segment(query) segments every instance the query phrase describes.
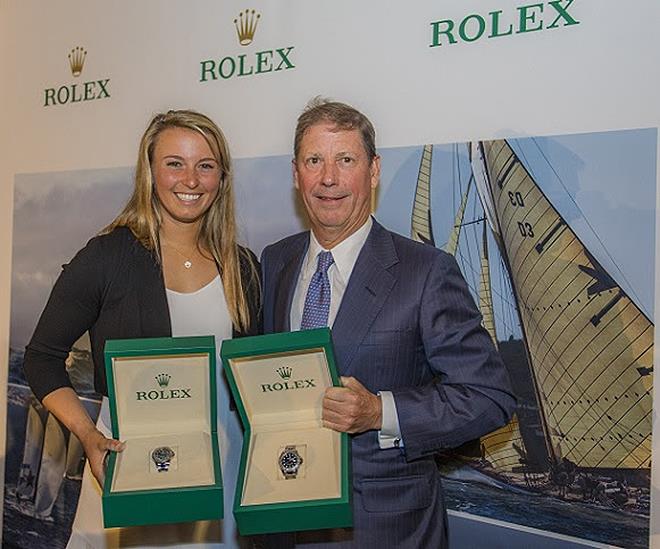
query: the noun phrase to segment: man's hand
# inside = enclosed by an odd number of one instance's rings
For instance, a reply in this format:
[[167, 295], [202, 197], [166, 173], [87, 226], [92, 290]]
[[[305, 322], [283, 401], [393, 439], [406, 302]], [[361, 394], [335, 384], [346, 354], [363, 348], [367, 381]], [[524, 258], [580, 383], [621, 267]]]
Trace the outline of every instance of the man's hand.
[[98, 429], [94, 428], [84, 434], [80, 440], [88, 459], [91, 470], [94, 476], [102, 488], [104, 483], [105, 474], [104, 460], [108, 451], [122, 452], [125, 447], [125, 443], [114, 439], [106, 438]]
[[382, 429], [382, 406], [380, 397], [370, 392], [354, 377], [341, 377], [343, 387], [331, 387], [326, 390], [323, 400], [322, 418], [323, 426], [341, 432], [346, 432], [352, 434], [356, 434], [368, 431]]

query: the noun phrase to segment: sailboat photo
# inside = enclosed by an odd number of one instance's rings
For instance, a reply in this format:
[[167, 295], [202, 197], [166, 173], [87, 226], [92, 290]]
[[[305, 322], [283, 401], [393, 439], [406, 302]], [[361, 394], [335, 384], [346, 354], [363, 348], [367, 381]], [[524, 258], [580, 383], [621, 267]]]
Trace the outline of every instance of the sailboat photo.
[[[444, 469], [449, 478], [496, 484], [502, 488], [526, 492], [583, 508], [602, 509], [648, 522], [650, 489], [654, 323], [616, 279], [626, 275], [606, 269], [553, 204], [512, 145], [504, 139], [455, 145], [456, 164], [450, 173], [462, 172], [459, 192], [454, 192], [454, 221], [442, 249], [456, 257], [483, 316], [483, 323], [503, 357], [519, 400], [518, 413], [508, 425], [454, 453], [460, 465]], [[437, 247], [434, 227], [440, 219], [434, 213], [431, 196], [440, 179], [433, 173], [434, 146], [422, 146], [411, 219], [411, 238]], [[498, 332], [491, 279], [493, 270], [501, 280], [497, 299], [512, 310], [514, 329], [504, 329], [504, 338]], [[611, 538], [586, 533], [584, 537], [611, 542]], [[560, 179], [551, 166], [545, 171]], [[465, 465], [475, 471], [468, 475]], [[472, 505], [469, 511], [479, 513]]]

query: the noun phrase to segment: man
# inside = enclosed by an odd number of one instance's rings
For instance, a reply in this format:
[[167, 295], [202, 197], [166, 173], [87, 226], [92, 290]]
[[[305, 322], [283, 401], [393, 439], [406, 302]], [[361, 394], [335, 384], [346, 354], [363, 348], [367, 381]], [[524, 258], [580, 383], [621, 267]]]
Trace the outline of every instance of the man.
[[294, 142], [293, 177], [311, 223], [311, 232], [296, 234], [266, 248], [262, 256], [265, 332], [279, 332], [331, 325], [335, 354], [344, 387], [327, 389], [323, 402], [323, 426], [352, 434], [354, 528], [297, 534], [298, 543], [327, 541], [330, 547], [372, 547], [435, 548], [447, 546], [446, 517], [440, 480], [434, 456], [438, 450], [452, 448], [494, 430], [507, 422], [515, 406], [506, 374], [454, 259], [444, 252], [388, 231], [370, 217], [371, 192], [379, 184], [380, 158], [376, 153], [374, 128], [366, 117], [349, 105], [315, 99], [299, 117]]

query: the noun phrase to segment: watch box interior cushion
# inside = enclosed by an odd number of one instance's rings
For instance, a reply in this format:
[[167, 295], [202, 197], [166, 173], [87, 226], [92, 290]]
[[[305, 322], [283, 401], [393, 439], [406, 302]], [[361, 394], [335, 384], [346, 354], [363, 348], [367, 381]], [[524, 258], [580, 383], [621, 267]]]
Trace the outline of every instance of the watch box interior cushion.
[[[127, 441], [125, 450], [117, 455], [112, 487], [112, 492], [118, 492], [148, 489], [158, 489], [212, 485], [215, 481], [213, 470], [212, 448], [210, 434], [201, 432], [185, 432], [149, 437], [134, 437]], [[159, 471], [152, 457], [153, 450], [161, 447], [169, 447], [175, 452], [166, 471]]]
[[[251, 437], [247, 468], [241, 501], [243, 505], [250, 505], [271, 503], [336, 498], [341, 495], [341, 479], [339, 474], [340, 446], [340, 437], [338, 433], [320, 426], [315, 422], [310, 425], [288, 425], [286, 430], [262, 430], [255, 433]], [[279, 456], [287, 446], [295, 446], [303, 461], [295, 478], [286, 479], [279, 467]]]

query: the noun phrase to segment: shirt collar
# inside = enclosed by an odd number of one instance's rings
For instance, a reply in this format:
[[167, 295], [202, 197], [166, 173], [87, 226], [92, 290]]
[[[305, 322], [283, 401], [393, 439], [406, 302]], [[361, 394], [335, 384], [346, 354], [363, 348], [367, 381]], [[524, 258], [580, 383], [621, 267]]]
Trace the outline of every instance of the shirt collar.
[[[330, 250], [333, 256], [334, 262], [340, 276], [346, 283], [349, 279], [358, 256], [368, 236], [373, 224], [372, 218], [370, 215], [366, 222], [356, 231]], [[310, 242], [305, 267], [306, 271], [311, 270], [313, 272], [316, 270], [318, 254], [322, 251], [327, 251], [320, 244], [311, 230], [310, 232]]]

